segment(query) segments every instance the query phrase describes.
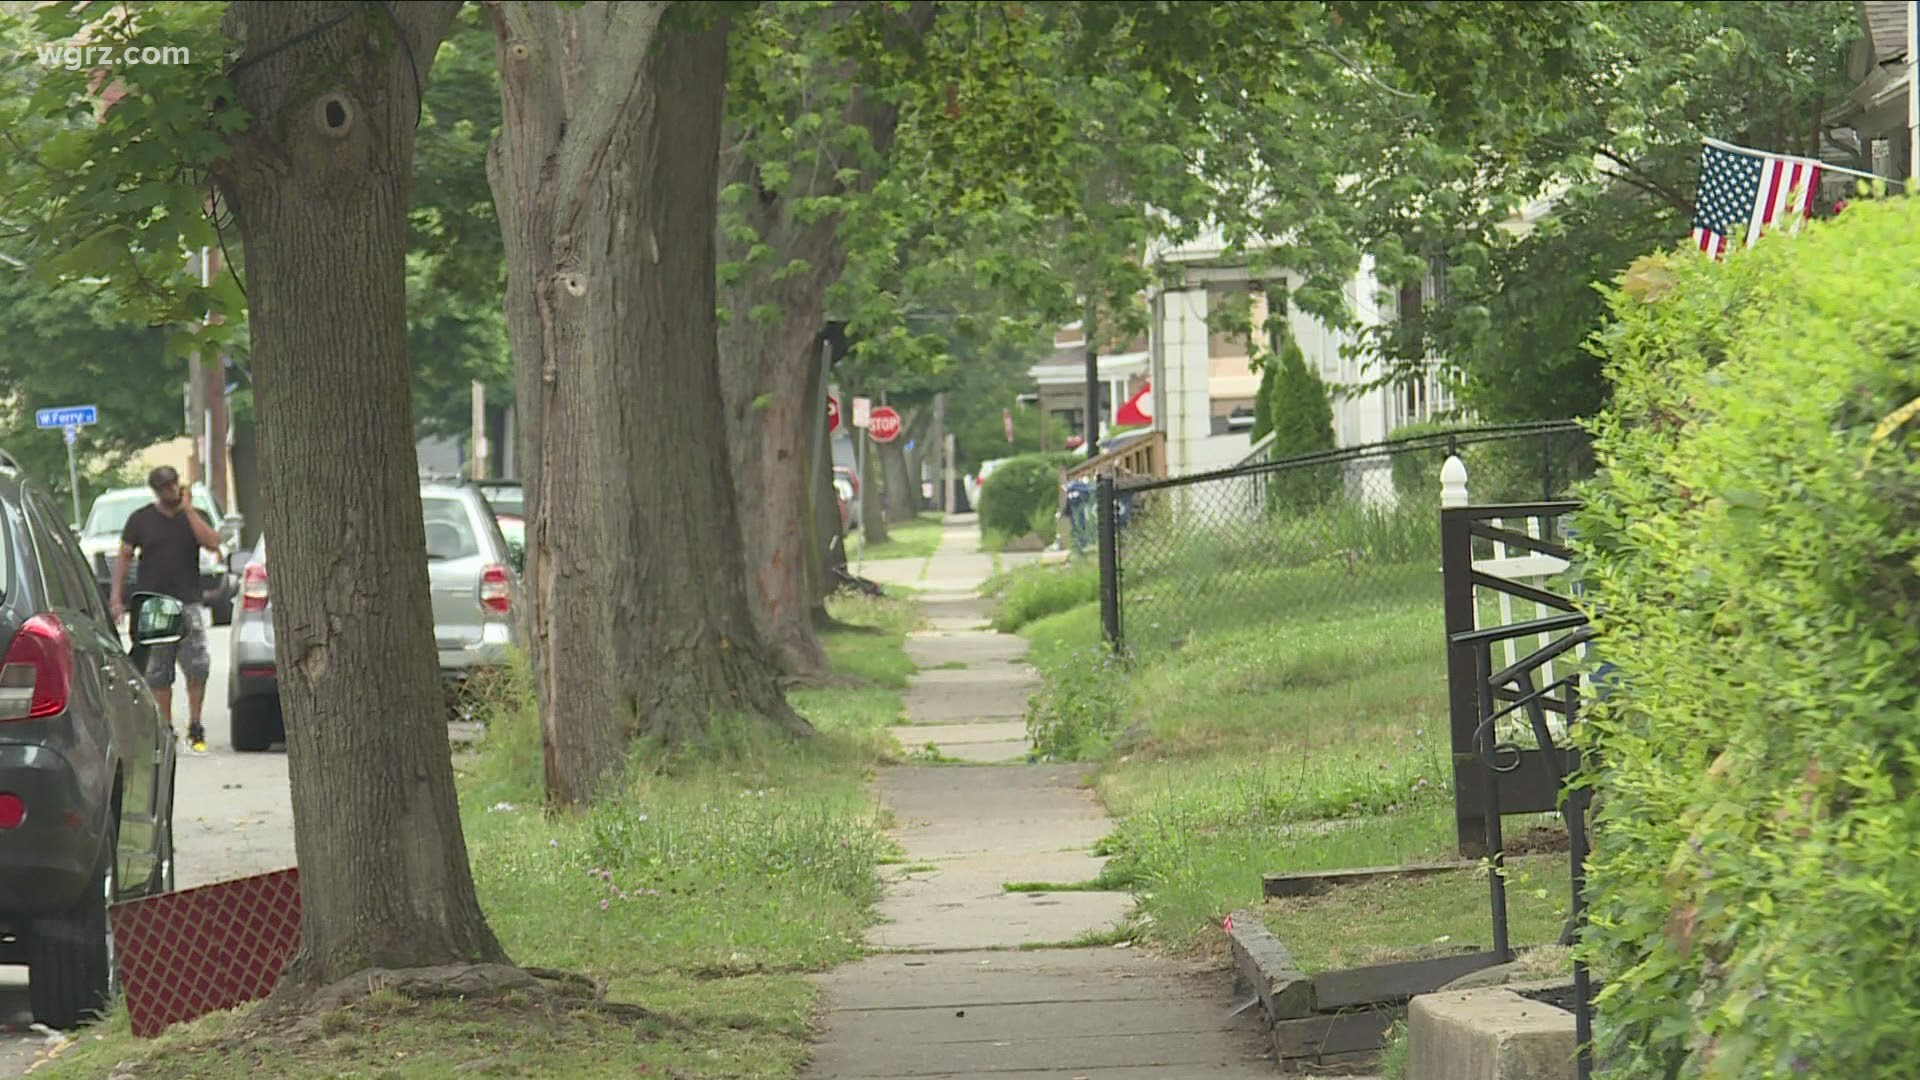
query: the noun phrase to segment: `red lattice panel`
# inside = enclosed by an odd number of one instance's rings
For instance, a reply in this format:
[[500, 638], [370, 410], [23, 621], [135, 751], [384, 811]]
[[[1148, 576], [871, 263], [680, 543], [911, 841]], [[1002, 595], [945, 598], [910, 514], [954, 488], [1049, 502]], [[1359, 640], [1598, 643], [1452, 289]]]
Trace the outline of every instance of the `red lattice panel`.
[[113, 905], [110, 914], [120, 979], [136, 1037], [155, 1037], [170, 1025], [265, 997], [272, 989], [299, 945], [301, 916], [298, 870], [292, 868]]

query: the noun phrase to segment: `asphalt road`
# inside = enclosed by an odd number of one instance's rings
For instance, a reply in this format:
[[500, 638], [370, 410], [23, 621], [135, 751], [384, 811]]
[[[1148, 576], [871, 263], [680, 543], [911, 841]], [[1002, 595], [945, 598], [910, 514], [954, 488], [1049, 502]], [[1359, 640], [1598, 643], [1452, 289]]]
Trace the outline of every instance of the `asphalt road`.
[[[188, 715], [183, 681], [176, 679], [174, 726], [181, 739], [176, 785], [175, 833], [177, 886], [183, 888], [294, 866], [294, 841], [286, 756], [280, 747], [263, 753], [238, 754], [231, 750], [226, 692], [230, 651], [228, 627], [210, 628], [212, 668], [203, 718], [210, 739], [206, 755], [193, 755], [183, 744]], [[49, 1045], [46, 1036], [31, 1031], [25, 968], [0, 966], [0, 1078], [19, 1077]]]

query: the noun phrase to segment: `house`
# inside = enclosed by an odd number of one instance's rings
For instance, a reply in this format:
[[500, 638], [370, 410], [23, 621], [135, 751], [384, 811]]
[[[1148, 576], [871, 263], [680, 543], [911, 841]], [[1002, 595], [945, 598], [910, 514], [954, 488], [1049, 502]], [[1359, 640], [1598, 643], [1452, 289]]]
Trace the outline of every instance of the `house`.
[[1829, 130], [1850, 133], [1860, 168], [1891, 179], [1912, 179], [1920, 170], [1920, 147], [1916, 147], [1915, 125], [1920, 119], [1920, 107], [1915, 106], [1917, 49], [1914, 0], [1855, 0], [1862, 33], [1848, 57], [1848, 77], [1856, 84], [1847, 101], [1827, 113], [1823, 119]]
[[[1086, 390], [1085, 366], [1086, 330], [1079, 320], [1055, 331], [1054, 351], [1048, 358], [1032, 366], [1028, 372], [1036, 387], [1035, 400], [1041, 413], [1059, 422], [1066, 430], [1080, 436], [1085, 432]], [[1147, 383], [1149, 376], [1148, 338], [1141, 335], [1114, 353], [1102, 352], [1097, 358], [1097, 372], [1100, 385], [1100, 424], [1103, 435], [1114, 426], [1116, 409]]]
[[[1230, 252], [1219, 236], [1204, 236], [1189, 244], [1156, 246], [1148, 257], [1163, 282], [1148, 293], [1151, 312], [1148, 357], [1156, 429], [1166, 432], [1169, 474], [1182, 475], [1230, 466], [1244, 460], [1255, 448], [1250, 437], [1254, 402], [1260, 382], [1245, 340], [1209, 329], [1208, 316], [1237, 293], [1251, 292], [1252, 324], [1258, 328], [1268, 323], [1267, 287], [1284, 285], [1288, 293], [1301, 282], [1287, 271], [1255, 272], [1246, 256]], [[1417, 312], [1419, 305], [1437, 296], [1442, 285], [1436, 272], [1419, 288], [1385, 294], [1368, 258], [1346, 287], [1345, 298], [1354, 326], [1338, 330], [1306, 312], [1290, 308], [1283, 316], [1308, 365], [1318, 373], [1331, 390], [1336, 446], [1350, 447], [1383, 441], [1399, 428], [1447, 413], [1455, 405], [1438, 360], [1429, 361], [1425, 375], [1391, 386], [1363, 388], [1375, 378], [1374, 362], [1356, 346], [1365, 330]]]

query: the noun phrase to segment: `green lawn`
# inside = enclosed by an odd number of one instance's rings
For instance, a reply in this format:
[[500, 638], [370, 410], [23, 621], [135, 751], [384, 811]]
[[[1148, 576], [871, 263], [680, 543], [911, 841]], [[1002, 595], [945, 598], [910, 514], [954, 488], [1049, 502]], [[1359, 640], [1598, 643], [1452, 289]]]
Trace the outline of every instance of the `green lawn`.
[[937, 513], [923, 513], [913, 521], [888, 525], [888, 541], [866, 546], [860, 530], [849, 532], [849, 557], [872, 560], [917, 558], [922, 559], [930, 557], [938, 546], [943, 528], [943, 517]]
[[900, 753], [889, 731], [901, 713], [899, 691], [912, 669], [901, 648], [916, 615], [899, 601], [836, 601], [834, 615], [878, 632], [834, 634], [825, 643], [838, 668], [875, 680], [868, 689], [795, 691], [791, 700], [823, 733], [799, 748], [758, 730], [722, 725], [712, 754], [637, 761], [623, 795], [580, 815], [548, 817], [539, 810], [540, 751], [534, 718], [525, 707], [502, 709], [460, 780], [463, 822], [480, 899], [494, 930], [516, 963], [583, 973], [607, 984], [611, 1001], [644, 1007], [651, 1018], [637, 1020], [589, 1008], [556, 1008], [520, 997], [484, 1002], [419, 1002], [386, 993], [294, 1029], [255, 1030], [247, 1007], [180, 1027], [157, 1041], [132, 1040], [123, 1009], [35, 1075], [64, 1080], [101, 1077], [128, 1061], [135, 1076], [316, 1078], [547, 1077], [787, 1078], [796, 1075], [808, 1052], [814, 992], [805, 975], [857, 957], [879, 887], [877, 865], [891, 853], [864, 782], [875, 764]]
[[[1001, 582], [1003, 624], [1021, 624], [1046, 684], [1028, 715], [1035, 742], [1058, 757], [1098, 761], [1097, 790], [1118, 821], [1103, 847], [1112, 856], [1105, 877], [1138, 893], [1153, 937], [1178, 949], [1216, 943], [1226, 913], [1261, 903], [1261, 875], [1454, 859], [1444, 640], [1437, 574], [1429, 564], [1369, 566], [1364, 586], [1321, 579], [1336, 571], [1306, 565], [1248, 573], [1200, 619], [1147, 638], [1130, 670], [1109, 660], [1100, 638], [1098, 610], [1078, 569], [1022, 569]], [[1316, 901], [1337, 926], [1340, 904], [1356, 904], [1354, 929], [1343, 950], [1402, 946], [1386, 924], [1375, 933], [1361, 916], [1373, 887], [1360, 885]], [[1143, 572], [1127, 581], [1135, 598], [1175, 579]], [[1134, 616], [1148, 605], [1128, 601], [1128, 642], [1136, 641]], [[1478, 917], [1486, 922], [1485, 884], [1480, 880]], [[1565, 906], [1565, 870], [1552, 902]], [[1418, 926], [1450, 925], [1437, 914]]]
[[[1435, 948], [1492, 948], [1490, 888], [1485, 871], [1466, 870], [1427, 878], [1386, 880], [1334, 890], [1317, 896], [1269, 901], [1262, 910], [1266, 926], [1283, 942], [1303, 972], [1312, 973], [1415, 959]], [[1511, 858], [1507, 871], [1510, 942], [1516, 947], [1548, 945], [1558, 940], [1568, 913], [1570, 870], [1565, 853]]]

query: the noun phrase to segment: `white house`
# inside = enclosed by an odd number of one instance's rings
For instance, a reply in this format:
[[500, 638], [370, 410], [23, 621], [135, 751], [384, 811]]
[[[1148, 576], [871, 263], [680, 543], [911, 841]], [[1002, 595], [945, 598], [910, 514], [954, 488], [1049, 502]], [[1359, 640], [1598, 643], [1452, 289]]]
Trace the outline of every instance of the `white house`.
[[[1267, 319], [1265, 283], [1285, 284], [1290, 291], [1301, 283], [1295, 274], [1268, 271], [1257, 277], [1245, 256], [1230, 254], [1219, 236], [1209, 236], [1188, 244], [1155, 246], [1147, 258], [1165, 284], [1151, 289], [1148, 355], [1156, 429], [1166, 433], [1169, 474], [1182, 475], [1234, 465], [1255, 450], [1249, 437], [1253, 406], [1259, 382], [1244, 341], [1209, 330], [1208, 311], [1236, 292], [1252, 291], [1253, 326], [1261, 326]], [[1397, 318], [1401, 303], [1418, 302], [1412, 289], [1405, 298], [1384, 294], [1368, 258], [1347, 286], [1345, 299], [1357, 328], [1339, 331], [1303, 311], [1288, 310], [1288, 327], [1308, 362], [1332, 390], [1336, 446], [1347, 447], [1379, 442], [1407, 424], [1429, 419], [1451, 408], [1453, 401], [1434, 363], [1425, 376], [1390, 388], [1356, 389], [1375, 378], [1374, 363], [1353, 347], [1360, 331]], [[1432, 297], [1441, 284], [1430, 278], [1418, 295]]]

